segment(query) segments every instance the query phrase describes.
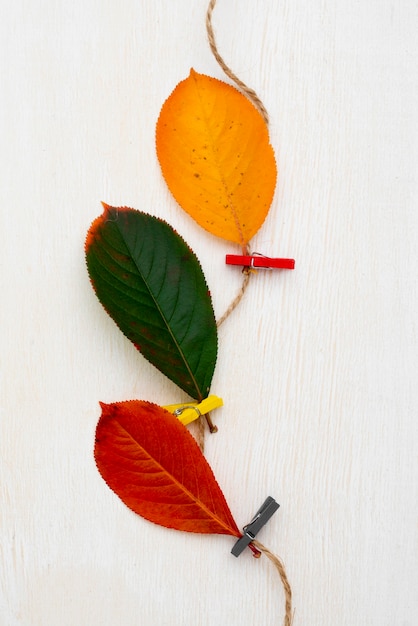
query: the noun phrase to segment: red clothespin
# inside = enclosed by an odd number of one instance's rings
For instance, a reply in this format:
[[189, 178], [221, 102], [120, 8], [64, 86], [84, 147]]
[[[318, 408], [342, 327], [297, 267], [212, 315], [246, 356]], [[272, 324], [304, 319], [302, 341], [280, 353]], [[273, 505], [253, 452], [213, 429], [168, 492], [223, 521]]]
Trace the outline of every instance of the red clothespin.
[[270, 258], [255, 252], [251, 255], [234, 255], [230, 254], [226, 255], [226, 264], [233, 265], [237, 265], [257, 269], [294, 269], [295, 265], [295, 259], [277, 258]]

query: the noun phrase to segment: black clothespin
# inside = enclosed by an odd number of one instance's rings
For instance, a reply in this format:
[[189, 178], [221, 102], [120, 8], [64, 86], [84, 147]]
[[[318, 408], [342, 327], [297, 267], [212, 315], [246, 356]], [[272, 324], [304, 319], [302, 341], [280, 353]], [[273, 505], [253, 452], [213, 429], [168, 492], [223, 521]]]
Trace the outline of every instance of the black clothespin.
[[244, 533], [242, 537], [236, 542], [231, 551], [234, 556], [238, 557], [249, 543], [254, 540], [256, 535], [278, 509], [280, 505], [275, 501], [273, 497], [269, 496], [257, 512], [250, 523], [243, 528]]

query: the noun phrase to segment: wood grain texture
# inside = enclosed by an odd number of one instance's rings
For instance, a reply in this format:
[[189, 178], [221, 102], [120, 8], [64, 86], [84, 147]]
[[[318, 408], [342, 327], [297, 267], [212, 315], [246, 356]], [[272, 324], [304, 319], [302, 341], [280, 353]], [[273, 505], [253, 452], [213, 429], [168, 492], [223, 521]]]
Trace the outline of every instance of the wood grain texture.
[[[212, 390], [225, 401], [215, 416], [220, 433], [207, 438], [206, 454], [239, 525], [245, 525], [268, 493], [277, 498], [282, 508], [260, 535], [260, 540], [284, 559], [294, 592], [295, 626], [414, 626], [418, 620], [417, 468], [418, 463], [417, 238], [418, 9], [414, 1], [335, 2], [218, 0], [213, 21], [222, 55], [241, 78], [255, 88], [268, 107], [280, 181], [271, 211], [252, 248], [269, 255], [296, 257], [296, 272], [258, 274], [251, 282], [244, 301], [220, 329], [220, 352]], [[249, 553], [233, 559], [230, 538], [192, 536], [154, 526], [135, 516], [106, 488], [93, 463], [93, 437], [100, 411], [97, 403], [137, 398], [168, 404], [182, 400], [177, 389], [144, 361], [103, 312], [88, 282], [82, 246], [88, 225], [101, 211], [99, 201], [137, 207], [169, 220], [200, 256], [219, 317], [240, 285], [239, 271], [224, 266], [224, 253], [236, 251], [203, 231], [175, 205], [162, 180], [154, 150], [155, 122], [164, 99], [191, 68], [222, 78], [204, 38], [205, 1], [186, 2], [91, 0], [64, 3], [18, 0], [3, 7], [0, 28], [1, 239], [0, 568], [0, 626], [219, 626], [280, 625], [284, 600], [276, 574], [266, 559], [254, 560]]]

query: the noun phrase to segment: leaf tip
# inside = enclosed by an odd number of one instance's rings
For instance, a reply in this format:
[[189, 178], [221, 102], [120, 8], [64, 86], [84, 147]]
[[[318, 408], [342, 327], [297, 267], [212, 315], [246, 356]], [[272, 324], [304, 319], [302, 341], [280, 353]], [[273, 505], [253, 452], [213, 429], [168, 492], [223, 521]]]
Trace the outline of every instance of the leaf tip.
[[104, 209], [103, 213], [94, 220], [90, 226], [87, 233], [85, 243], [85, 251], [87, 255], [92, 245], [99, 237], [98, 231], [100, 226], [107, 220], [112, 207], [104, 202], [101, 203]]
[[101, 420], [104, 418], [108, 417], [111, 415], [112, 411], [112, 406], [109, 404], [99, 401], [99, 403], [101, 410]]
[[116, 209], [110, 205], [102, 201], [101, 202], [104, 210], [100, 218], [103, 221], [111, 220], [110, 215], [112, 211], [112, 210], [116, 212], [116, 216], [119, 210], [120, 209]]

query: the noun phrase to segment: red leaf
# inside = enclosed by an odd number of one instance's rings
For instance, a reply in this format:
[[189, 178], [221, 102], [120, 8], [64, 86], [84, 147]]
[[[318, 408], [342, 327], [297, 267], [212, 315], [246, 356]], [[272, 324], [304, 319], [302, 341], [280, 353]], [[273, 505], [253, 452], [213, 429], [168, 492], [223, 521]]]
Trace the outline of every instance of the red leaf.
[[133, 400], [109, 405], [101, 403], [102, 413], [96, 432], [95, 457], [98, 469], [107, 484], [130, 509], [148, 520], [166, 527], [192, 532], [225, 534], [240, 537], [240, 533], [211, 469], [195, 441], [186, 428], [170, 413], [158, 405], [143, 401]]

